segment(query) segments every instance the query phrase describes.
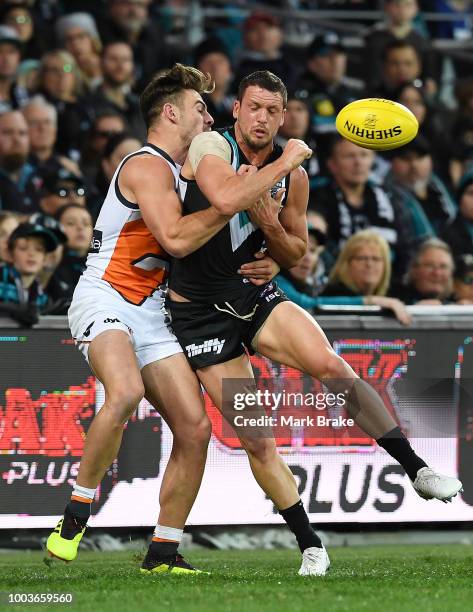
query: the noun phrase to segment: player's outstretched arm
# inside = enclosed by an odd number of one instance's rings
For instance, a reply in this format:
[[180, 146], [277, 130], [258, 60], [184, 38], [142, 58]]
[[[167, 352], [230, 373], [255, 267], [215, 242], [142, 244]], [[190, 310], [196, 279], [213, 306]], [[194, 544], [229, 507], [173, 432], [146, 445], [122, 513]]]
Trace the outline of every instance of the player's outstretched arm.
[[184, 257], [199, 248], [214, 236], [229, 221], [230, 217], [225, 217], [212, 207], [189, 215], [182, 216], [182, 204], [175, 190], [174, 178], [167, 164], [162, 160], [154, 156], [129, 159], [120, 173], [119, 182], [120, 189], [125, 197], [138, 204], [145, 223], [151, 232], [166, 251], [171, 255], [178, 258]]
[[[250, 207], [267, 191], [276, 183], [298, 166], [313, 153], [303, 141], [293, 139], [289, 141], [282, 155], [276, 160], [255, 173], [238, 175], [231, 165], [231, 149], [229, 144], [218, 132], [206, 132], [195, 137], [189, 150], [188, 159], [184, 167], [184, 175], [190, 178], [195, 178], [200, 189], [211, 205], [223, 215], [232, 215]], [[193, 176], [189, 177], [187, 172], [192, 172]]]
[[250, 218], [264, 232], [268, 252], [275, 261], [283, 268], [289, 268], [295, 265], [304, 255], [307, 249], [307, 220], [306, 216], [309, 193], [309, 186], [307, 174], [303, 168], [299, 167], [291, 173], [290, 187], [284, 207], [280, 210], [281, 191], [273, 199], [267, 192], [258, 203], [249, 210]]

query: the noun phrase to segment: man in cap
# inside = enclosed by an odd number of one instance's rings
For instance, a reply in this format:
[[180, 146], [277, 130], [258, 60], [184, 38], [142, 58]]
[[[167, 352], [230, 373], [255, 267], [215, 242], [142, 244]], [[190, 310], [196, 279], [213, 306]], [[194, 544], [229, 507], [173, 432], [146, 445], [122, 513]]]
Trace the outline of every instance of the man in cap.
[[429, 144], [423, 136], [419, 135], [408, 144], [392, 152], [392, 165], [390, 173], [386, 177], [385, 186], [398, 196], [400, 196], [401, 205], [410, 209], [416, 208], [426, 217], [432, 228], [434, 235], [438, 235], [445, 225], [456, 216], [456, 206], [444, 183], [433, 171], [433, 163]]
[[263, 11], [254, 11], [245, 21], [243, 26], [244, 46], [238, 67], [235, 82], [239, 83], [248, 74], [261, 70], [267, 70], [275, 74], [284, 81], [287, 87], [291, 88], [294, 83], [294, 75], [296, 71], [296, 64], [287, 60], [288, 53], [282, 53], [283, 41], [283, 31], [279, 20], [269, 12]]
[[358, 98], [360, 94], [345, 84], [347, 54], [340, 38], [335, 32], [326, 32], [315, 37], [307, 50], [306, 69], [298, 81], [296, 89], [304, 93], [310, 105], [312, 129], [317, 135], [335, 131], [335, 119], [338, 112], [347, 104]]

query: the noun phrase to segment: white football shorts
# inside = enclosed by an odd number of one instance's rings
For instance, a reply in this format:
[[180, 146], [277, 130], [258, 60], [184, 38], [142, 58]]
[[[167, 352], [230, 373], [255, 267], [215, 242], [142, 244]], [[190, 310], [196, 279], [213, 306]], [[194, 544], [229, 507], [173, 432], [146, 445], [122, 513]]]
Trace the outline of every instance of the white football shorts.
[[121, 330], [129, 335], [135, 351], [140, 369], [151, 363], [182, 352], [181, 348], [175, 336], [167, 324], [163, 301], [163, 308], [145, 308], [128, 303], [120, 295], [114, 296], [97, 286], [74, 296], [68, 312], [69, 326], [76, 345], [87, 361], [90, 343], [100, 334], [109, 330]]

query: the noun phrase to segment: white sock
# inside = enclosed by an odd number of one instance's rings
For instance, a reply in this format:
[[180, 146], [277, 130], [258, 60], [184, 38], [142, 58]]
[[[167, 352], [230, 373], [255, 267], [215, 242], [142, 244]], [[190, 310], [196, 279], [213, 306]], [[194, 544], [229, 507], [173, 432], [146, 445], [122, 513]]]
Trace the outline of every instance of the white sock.
[[88, 499], [92, 501], [94, 501], [93, 500], [95, 496], [96, 488], [89, 488], [83, 487], [75, 483], [73, 487], [72, 496], [76, 496]]
[[171, 527], [164, 526], [157, 524], [153, 534], [153, 540], [156, 538], [173, 541], [180, 543], [182, 539], [183, 533], [183, 529], [179, 529]]

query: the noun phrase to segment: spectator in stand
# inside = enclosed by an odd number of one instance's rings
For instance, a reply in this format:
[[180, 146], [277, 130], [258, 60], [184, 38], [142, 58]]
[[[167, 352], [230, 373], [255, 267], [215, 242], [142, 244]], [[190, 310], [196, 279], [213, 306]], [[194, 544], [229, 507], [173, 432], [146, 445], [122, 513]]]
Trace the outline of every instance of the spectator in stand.
[[[400, 40], [394, 40], [386, 45], [382, 57], [382, 77], [379, 83], [368, 87], [367, 94], [370, 98], [374, 96], [390, 99], [393, 98], [400, 87], [406, 83], [413, 82], [417, 84], [421, 83], [424, 76], [423, 71], [423, 61], [417, 47], [406, 41]], [[425, 91], [429, 96], [434, 94], [437, 90], [436, 82], [431, 79], [425, 80]]]
[[229, 91], [232, 79], [232, 69], [229, 57], [225, 47], [219, 39], [215, 38], [210, 38], [202, 42], [196, 49], [194, 53], [194, 65], [203, 72], [211, 75], [215, 85], [214, 90], [209, 94], [205, 94], [203, 97], [207, 105], [207, 109], [214, 120], [214, 129], [228, 126], [234, 124], [233, 113], [233, 105], [236, 97]]
[[457, 258], [465, 254], [473, 254], [473, 171], [471, 171], [462, 178], [458, 187], [457, 198], [459, 209], [455, 218], [444, 230], [441, 235], [442, 239], [450, 246], [455, 258]]
[[10, 261], [10, 257], [8, 249], [8, 240], [13, 231], [17, 228], [21, 221], [21, 216], [17, 213], [9, 211], [0, 211], [0, 263]]
[[99, 35], [94, 18], [90, 14], [83, 12], [78, 12], [64, 15], [55, 22], [55, 28], [56, 38], [59, 44], [60, 48], [64, 48], [73, 55], [76, 61], [81, 77], [86, 89], [90, 91], [100, 83], [101, 77], [100, 55], [102, 47]]
[[365, 55], [364, 62], [366, 83], [375, 83], [380, 81], [382, 77], [382, 63], [381, 59], [386, 45], [393, 41], [402, 40], [416, 47], [420, 55], [425, 59], [430, 46], [425, 35], [421, 34], [415, 25], [414, 21], [419, 12], [418, 0], [384, 0], [385, 21], [376, 24], [369, 32], [365, 38]]
[[92, 218], [88, 210], [80, 205], [71, 203], [64, 206], [58, 210], [56, 217], [67, 237], [67, 243], [65, 244], [61, 260], [45, 290], [56, 305], [55, 314], [66, 314], [76, 285], [81, 274], [85, 270], [87, 255], [92, 237], [93, 226]]
[[47, 49], [45, 32], [35, 22], [31, 7], [25, 2], [7, 3], [2, 9], [0, 22], [16, 30], [22, 45], [22, 56], [26, 59], [39, 59]]
[[154, 73], [173, 62], [166, 52], [164, 33], [159, 23], [150, 17], [149, 12], [151, 0], [107, 0], [107, 6], [105, 14], [99, 22], [99, 30], [102, 42], [107, 44], [113, 41], [120, 41], [125, 42], [133, 49], [134, 57], [134, 63], [136, 70], [137, 92], [141, 90]]
[[402, 147], [393, 151], [391, 155], [391, 172], [386, 176], [385, 187], [398, 195], [404, 208], [411, 210], [416, 209], [419, 216], [422, 211], [435, 235], [439, 235], [447, 223], [453, 220], [457, 212], [457, 207], [443, 182], [433, 171], [433, 162], [428, 142], [421, 136], [417, 136], [414, 140]]
[[283, 52], [283, 32], [279, 20], [269, 12], [261, 11], [254, 11], [245, 21], [243, 25], [244, 45], [236, 72], [235, 81], [237, 85], [244, 77], [253, 72], [261, 70], [269, 70], [281, 78], [290, 90], [295, 81], [296, 66], [287, 59], [287, 52]]
[[54, 50], [46, 53], [41, 59], [40, 80], [40, 93], [56, 108], [58, 116], [58, 125], [57, 148], [58, 152], [70, 157], [75, 161], [79, 159], [82, 139], [89, 126], [89, 118], [80, 99], [83, 89], [76, 63], [72, 55], [64, 50]]
[[134, 76], [133, 57], [133, 51], [129, 44], [122, 42], [112, 42], [104, 46], [101, 58], [101, 63], [103, 78], [101, 85], [89, 96], [85, 102], [92, 114], [106, 110], [113, 110], [121, 114], [136, 137], [143, 141], [146, 139], [146, 127], [141, 112], [138, 96], [132, 92]]
[[455, 263], [454, 284], [454, 298], [456, 303], [464, 305], [473, 305], [473, 254], [466, 254], [458, 258]]
[[57, 243], [54, 235], [42, 226], [22, 223], [14, 231], [10, 236], [8, 243], [11, 263], [0, 264], [0, 312], [6, 312], [16, 319], [21, 314], [31, 315], [31, 324], [37, 321], [36, 311], [45, 309], [48, 303], [48, 297], [41, 287], [38, 279], [46, 258], [46, 254], [56, 249]]
[[453, 185], [457, 186], [462, 176], [471, 169], [473, 171], [473, 78], [468, 78], [457, 83], [455, 89], [455, 95], [457, 102], [458, 108], [454, 116], [451, 131], [450, 169], [450, 175]]
[[73, 203], [85, 207], [86, 205], [86, 191], [82, 177], [70, 171], [67, 168], [62, 167], [58, 168], [47, 168], [41, 176], [42, 181], [40, 191], [40, 210], [47, 215], [54, 217], [62, 206]]
[[449, 146], [445, 147], [446, 133], [446, 128], [451, 122], [449, 116], [441, 108], [436, 108], [425, 92], [423, 87], [415, 83], [405, 83], [399, 88], [392, 99], [406, 106], [415, 116], [419, 123], [419, 132], [428, 142], [431, 148], [435, 153], [434, 165], [443, 176], [448, 176], [448, 172]]
[[121, 161], [128, 155], [136, 151], [142, 146], [141, 142], [132, 135], [128, 133], [119, 133], [110, 137], [106, 145], [101, 162], [101, 166], [96, 179], [94, 196], [88, 201], [88, 206], [94, 220], [98, 217], [99, 212], [107, 193], [112, 178]]
[[423, 242], [419, 247], [409, 267], [405, 283], [392, 289], [392, 294], [408, 304], [440, 305], [451, 301], [453, 289], [453, 280], [454, 262], [451, 250], [447, 244], [437, 238], [432, 238]]
[[57, 112], [54, 106], [47, 102], [44, 97], [37, 95], [30, 99], [22, 111], [28, 125], [30, 145], [30, 151], [29, 162], [34, 166], [37, 173], [43, 172], [45, 168], [51, 167], [54, 168], [67, 167], [71, 172], [80, 173], [78, 166], [71, 160], [64, 156], [56, 154], [55, 149], [57, 134]]
[[333, 134], [328, 151], [327, 165], [332, 177], [325, 185], [321, 185], [310, 191], [309, 208], [321, 213], [328, 222], [328, 247], [335, 256], [348, 238], [357, 231], [370, 228], [377, 232], [387, 240], [394, 253], [394, 262], [397, 276], [405, 272], [406, 259], [414, 244], [414, 238], [402, 210], [396, 206], [387, 193], [381, 186], [369, 184], [369, 177], [375, 154], [350, 142], [337, 135]]
[[[400, 321], [405, 324], [410, 323], [410, 318], [403, 304], [399, 300], [378, 295], [364, 294], [360, 291], [353, 291], [343, 284], [341, 294], [333, 293], [317, 295], [317, 287], [312, 283], [325, 239], [324, 234], [309, 224], [309, 238], [307, 252], [297, 265], [288, 270], [282, 270], [277, 277], [278, 284], [288, 297], [297, 304], [307, 310], [313, 310], [325, 306], [358, 306], [375, 304], [391, 310]], [[348, 242], [341, 254], [339, 259], [342, 277], [346, 279], [348, 284], [352, 285], [351, 280], [345, 272], [347, 265], [343, 258], [350, 252], [352, 243], [357, 235], [354, 235]], [[390, 274], [389, 248], [383, 240], [384, 254], [387, 268]], [[367, 234], [366, 238], [374, 240], [380, 240], [378, 236], [371, 232], [360, 232], [360, 234]], [[366, 236], [362, 236], [359, 241], [364, 241]]]
[[349, 238], [340, 253], [334, 266], [329, 274], [329, 283], [321, 295], [326, 296], [338, 296], [357, 297], [363, 305], [377, 305], [392, 311], [401, 323], [407, 324], [411, 321], [404, 304], [398, 299], [386, 297], [390, 286], [391, 278], [391, 254], [388, 242], [373, 230], [364, 230], [356, 233]]
[[[64, 249], [67, 239], [63, 229], [55, 218], [42, 212], [32, 214], [28, 217], [27, 222], [34, 225], [39, 225], [53, 234], [56, 238], [57, 246], [54, 251], [47, 253], [44, 265], [39, 275], [38, 279], [43, 289], [48, 286], [55, 271], [62, 260]], [[48, 311], [49, 314], [49, 306]]]
[[0, 25], [0, 114], [15, 109], [22, 107], [26, 102], [28, 98], [28, 92], [16, 82], [16, 77], [21, 59], [21, 41], [15, 29], [5, 25]]
[[307, 50], [307, 56], [305, 71], [299, 79], [295, 88], [306, 96], [311, 110], [311, 120], [312, 130], [317, 136], [330, 132], [335, 132], [335, 118], [339, 111], [347, 104], [360, 97], [359, 93], [355, 91], [344, 83], [346, 74], [347, 53], [338, 35], [334, 32], [327, 32], [315, 37]]
[[81, 170], [88, 183], [94, 184], [99, 170], [105, 147], [110, 137], [121, 132], [128, 131], [128, 127], [125, 120], [121, 114], [113, 110], [105, 110], [98, 113], [92, 124], [86, 139], [81, 155]]
[[[305, 92], [296, 91], [288, 93], [288, 97], [283, 125], [280, 128], [277, 136], [275, 142], [284, 148], [290, 138], [294, 138], [304, 140], [312, 149], [315, 152], [317, 144], [315, 139], [312, 135], [310, 127], [310, 111], [305, 94]], [[317, 155], [314, 153], [310, 159], [304, 161], [302, 165], [307, 172], [310, 181], [321, 172]]]
[[26, 214], [38, 211], [39, 196], [36, 184], [35, 168], [28, 160], [30, 150], [29, 145], [28, 127], [23, 114], [19, 111], [11, 111], [0, 114], [0, 210], [10, 210]]
[[473, 8], [471, 0], [428, 0], [428, 2], [424, 2], [425, 10], [441, 13], [451, 16], [458, 14], [458, 19], [447, 19], [444, 21], [436, 21], [431, 24], [432, 33], [435, 38], [446, 39], [452, 39], [462, 41], [471, 40], [472, 34], [472, 22]]

